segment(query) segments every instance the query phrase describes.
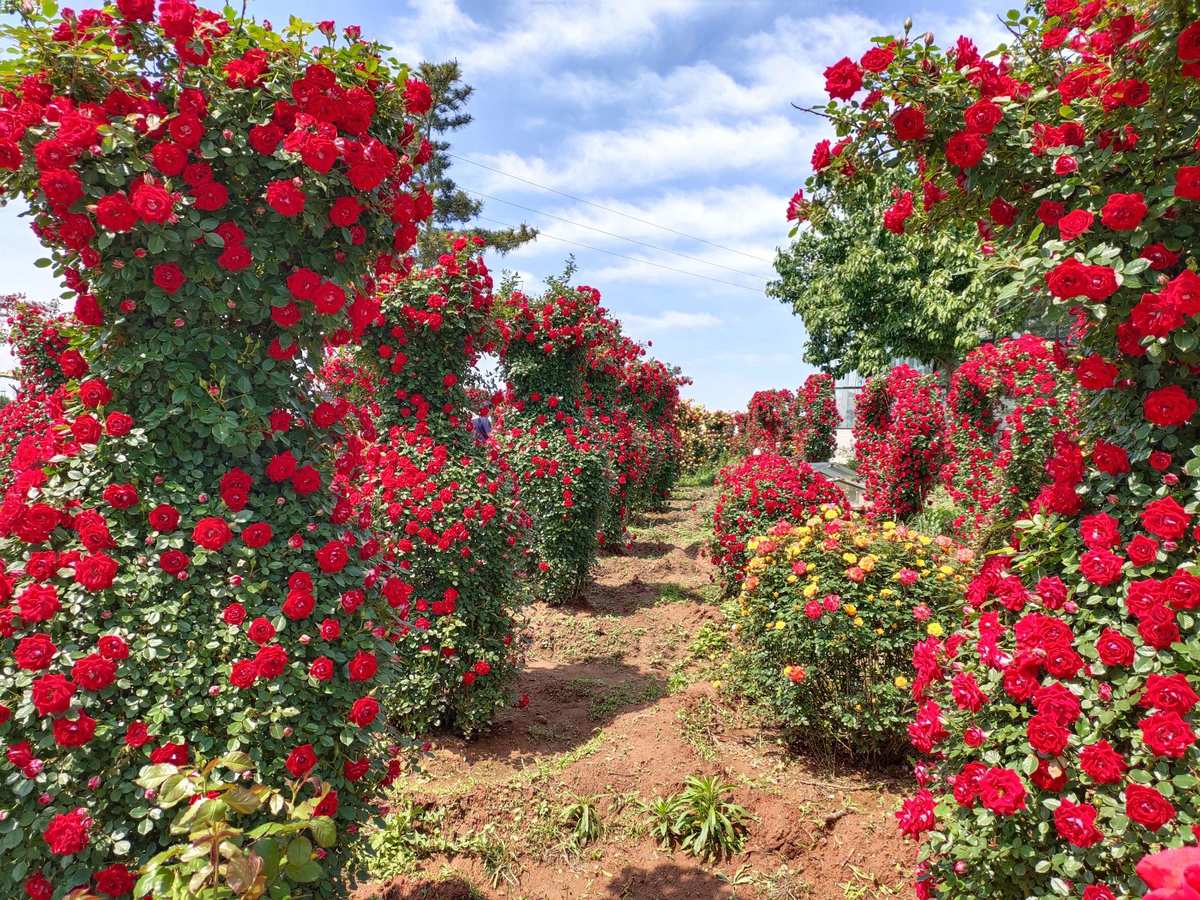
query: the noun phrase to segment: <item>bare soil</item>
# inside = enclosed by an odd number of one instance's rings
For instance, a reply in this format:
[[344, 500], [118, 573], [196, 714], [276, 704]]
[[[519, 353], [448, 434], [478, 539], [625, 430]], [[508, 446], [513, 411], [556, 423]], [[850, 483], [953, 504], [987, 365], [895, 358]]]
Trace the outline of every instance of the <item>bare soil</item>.
[[[437, 741], [420, 774], [408, 779], [392, 800], [413, 807], [435, 850], [417, 855], [404, 877], [358, 886], [353, 900], [410, 900], [610, 898], [822, 900], [906, 896], [915, 852], [899, 838], [892, 816], [907, 785], [896, 773], [862, 772], [835, 760], [814, 760], [791, 754], [752, 714], [720, 690], [729, 634], [702, 549], [714, 498], [711, 488], [680, 489], [666, 512], [640, 516], [625, 552], [603, 556], [593, 584], [579, 605], [560, 609], [537, 604], [529, 612], [529, 663], [517, 689], [530, 697], [527, 707], [506, 710], [489, 734], [470, 742], [447, 737]], [[752, 813], [743, 852], [718, 863], [704, 863], [683, 852], [662, 850], [651, 836], [641, 803], [677, 791], [690, 774], [719, 775], [734, 786], [733, 799]], [[601, 837], [581, 848], [574, 845], [563, 811], [582, 797], [593, 803], [605, 828]]]

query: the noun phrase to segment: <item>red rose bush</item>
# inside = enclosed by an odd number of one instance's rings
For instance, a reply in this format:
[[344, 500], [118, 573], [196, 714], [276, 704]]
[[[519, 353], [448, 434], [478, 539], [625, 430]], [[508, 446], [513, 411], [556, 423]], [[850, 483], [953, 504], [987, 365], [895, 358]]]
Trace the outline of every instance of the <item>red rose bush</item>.
[[[31, 10], [3, 29], [15, 53], [0, 85], [0, 181], [6, 197], [23, 198], [54, 270], [72, 293], [85, 368], [67, 376], [62, 431], [46, 437], [44, 452], [19, 455], [0, 512], [0, 721], [7, 814], [0, 826], [6, 895], [60, 896], [75, 888], [122, 896], [142, 862], [169, 842], [167, 822], [135, 780], [144, 768], [247, 752], [259, 782], [321, 805], [322, 814], [344, 824], [364, 817], [370, 788], [399, 770], [380, 768], [381, 693], [396, 679], [389, 633], [401, 624], [371, 572], [379, 553], [333, 493], [325, 448], [338, 440], [340, 417], [309, 385], [325, 342], [344, 344], [371, 309], [372, 279], [400, 267], [427, 207], [412, 179], [430, 92], [356, 34], [308, 50], [309, 27], [295, 22], [286, 34], [182, 2], [122, 4], [49, 19]], [[195, 817], [215, 816], [225, 796], [199, 798]]]
[[[924, 200], [896, 217], [906, 229], [979, 224], [982, 272], [1001, 300], [1068, 320], [1069, 356], [1080, 395], [1078, 432], [1053, 424], [1043, 483], [1004, 552], [990, 555], [966, 591], [968, 613], [958, 628], [915, 646], [913, 744], [929, 758], [917, 768], [918, 789], [898, 813], [900, 828], [921, 840], [918, 896], [1017, 898], [1058, 896], [1100, 900], [1144, 894], [1147, 888], [1134, 866], [1148, 853], [1194, 845], [1200, 812], [1196, 788], [1198, 543], [1196, 495], [1198, 298], [1193, 242], [1200, 217], [1200, 174], [1194, 112], [1200, 73], [1200, 22], [1187, 7], [1138, 1], [1120, 6], [1055, 0], [1009, 15], [1010, 45], [986, 56], [965, 36], [944, 51], [934, 39], [884, 38], [868, 54], [883, 65], [844, 59], [826, 73], [841, 142], [817, 148], [813, 203], [825, 202], [865, 168], [890, 174], [897, 188]], [[1178, 886], [1151, 864], [1141, 870], [1156, 892]]]

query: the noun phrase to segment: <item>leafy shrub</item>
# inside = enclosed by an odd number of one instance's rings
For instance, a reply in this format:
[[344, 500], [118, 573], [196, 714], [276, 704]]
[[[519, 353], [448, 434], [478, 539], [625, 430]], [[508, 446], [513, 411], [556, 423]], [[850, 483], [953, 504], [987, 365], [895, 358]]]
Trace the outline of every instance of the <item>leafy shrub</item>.
[[[917, 896], [1016, 898], [1064, 896], [1101, 900], [1144, 894], [1135, 866], [1145, 853], [1194, 843], [1200, 812], [1196, 780], [1196, 664], [1199, 657], [1196, 511], [1198, 342], [1195, 258], [1200, 175], [1194, 154], [1200, 28], [1194, 6], [1139, 1], [1117, 7], [1035, 3], [1008, 18], [1013, 36], [1001, 58], [983, 54], [964, 36], [947, 52], [935, 42], [880, 39], [868, 52], [869, 70], [846, 58], [830, 69], [831, 92], [846, 101], [861, 87], [875, 96], [905, 98], [895, 111], [832, 102], [825, 110], [845, 137], [835, 158], [827, 144], [817, 151], [822, 170], [811, 185], [823, 195], [841, 191], [844, 167], [890, 174], [899, 205], [889, 216], [898, 227], [981, 227], [980, 275], [1002, 300], [1034, 315], [1045, 309], [1070, 324], [1074, 370], [1081, 392], [1079, 438], [1061, 430], [1053, 435], [1046, 483], [1015, 530], [1010, 552], [992, 556], [967, 591], [971, 614], [956, 632], [920, 643], [914, 653], [918, 708], [909, 736], [928, 759], [919, 770], [921, 785], [899, 813], [901, 829], [922, 841]], [[907, 204], [920, 192], [928, 204]]]
[[[0, 826], [5, 896], [89, 889], [175, 843], [166, 817], [154, 817], [136, 780], [147, 762], [188, 767], [199, 753], [212, 760], [243, 750], [267, 789], [300, 780], [305, 803], [326, 783], [329, 816], [349, 823], [369, 815], [367, 796], [388, 774], [380, 764], [378, 690], [393, 677], [386, 625], [393, 613], [368, 575], [375, 548], [330, 490], [326, 451], [339, 434], [340, 410], [309, 386], [327, 340], [343, 344], [362, 305], [352, 299], [366, 278], [396, 268], [432, 204], [410, 181], [430, 92], [356, 32], [309, 49], [314, 27], [295, 20], [284, 33], [181, 3], [158, 10], [135, 3], [97, 15], [46, 17], [53, 5], [24, 8], [2, 30], [12, 51], [0, 91], [3, 198], [24, 198], [54, 270], [68, 288], [89, 373], [66, 384], [63, 413], [71, 428], [56, 455], [25, 458], [0, 508], [0, 717], [8, 814]], [[248, 829], [272, 818], [260, 811], [245, 818]]]
[[919, 510], [934, 483], [943, 461], [946, 443], [942, 392], [934, 375], [923, 375], [902, 363], [883, 377], [868, 380], [857, 398], [854, 431], [857, 471], [865, 479], [864, 498], [873, 514], [884, 518], [902, 519]]
[[812, 749], [864, 758], [897, 759], [906, 750], [905, 730], [915, 707], [906, 686], [913, 645], [928, 635], [943, 635], [961, 619], [962, 567], [970, 555], [944, 537], [932, 538], [890, 522], [877, 522], [858, 515], [842, 515], [833, 507], [796, 524], [784, 523], [748, 541], [749, 560], [739, 600], [737, 668], [752, 695], [765, 703], [793, 741]]
[[748, 560], [747, 541], [754, 536], [764, 533], [781, 520], [791, 522], [802, 521], [828, 503], [847, 508], [845, 496], [834, 483], [813, 471], [805, 462], [795, 462], [773, 453], [761, 453], [748, 456], [722, 470], [718, 478], [720, 490], [713, 518], [713, 536], [709, 549], [711, 558], [718, 571], [718, 579], [724, 593], [733, 593], [744, 577], [744, 568]]

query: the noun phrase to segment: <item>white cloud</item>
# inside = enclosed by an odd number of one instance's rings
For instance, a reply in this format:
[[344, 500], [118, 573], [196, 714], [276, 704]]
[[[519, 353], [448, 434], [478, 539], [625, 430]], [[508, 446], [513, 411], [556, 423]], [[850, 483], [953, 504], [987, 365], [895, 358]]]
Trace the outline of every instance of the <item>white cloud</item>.
[[[537, 0], [512, 0], [507, 5], [500, 28], [486, 28], [459, 8], [456, 0], [408, 0], [408, 14], [397, 18], [393, 27], [398, 31], [390, 42], [412, 59], [458, 57], [469, 77], [481, 72], [497, 72], [519, 66], [525, 74], [567, 55], [574, 59], [616, 56], [660, 39], [663, 24], [713, 8], [701, 0], [599, 0], [586, 4]], [[421, 23], [428, 23], [432, 26], [422, 30]]]
[[[615, 185], [625, 189], [702, 175], [713, 176], [728, 171], [741, 171], [764, 166], [783, 166], [796, 159], [797, 149], [809, 144], [801, 124], [783, 116], [771, 116], [740, 122], [704, 119], [672, 124], [653, 120], [620, 129], [586, 131], [570, 135], [556, 149], [555, 160], [506, 152], [483, 157], [480, 161], [498, 170], [553, 188], [576, 193], [612, 190]], [[486, 173], [484, 191], [511, 190], [520, 183], [493, 173]]]
[[668, 310], [656, 315], [646, 315], [634, 313], [620, 313], [616, 316], [626, 325], [640, 331], [683, 330], [715, 327], [721, 325], [721, 320], [713, 314], [704, 312], [690, 312], [675, 310]]

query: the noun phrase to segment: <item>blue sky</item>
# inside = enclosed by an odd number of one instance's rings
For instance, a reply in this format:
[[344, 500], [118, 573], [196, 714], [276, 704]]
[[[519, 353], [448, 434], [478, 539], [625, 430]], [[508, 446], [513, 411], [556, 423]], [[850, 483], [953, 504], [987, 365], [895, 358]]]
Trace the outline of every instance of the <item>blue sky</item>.
[[[483, 224], [529, 222], [544, 231], [537, 242], [488, 264], [520, 273], [527, 288], [536, 291], [543, 276], [560, 271], [567, 253], [576, 254], [579, 281], [597, 287], [633, 337], [653, 343], [652, 353], [683, 368], [695, 383], [684, 392], [711, 407], [737, 409], [759, 388], [796, 386], [811, 370], [801, 360], [805, 334], [799, 319], [763, 293], [776, 247], [787, 242], [786, 202], [808, 173], [811, 148], [825, 134], [822, 122], [789, 106], [824, 100], [822, 69], [845, 54], [858, 58], [874, 35], [898, 33], [907, 14], [944, 44], [965, 32], [987, 47], [1000, 40], [995, 14], [1007, 8], [993, 0], [926, 0], [918, 5], [880, 2], [841, 3], [691, 0], [491, 0], [403, 0], [396, 4], [294, 0], [250, 0], [250, 14], [283, 23], [290, 12], [313, 21], [336, 14], [338, 25], [354, 24], [392, 44], [402, 60], [457, 58], [476, 92], [471, 101], [472, 125], [454, 135], [452, 152], [482, 166], [456, 160], [453, 174], [462, 187], [486, 195]], [[41, 252], [12, 206], [0, 210], [0, 235], [5, 277], [0, 289], [51, 298], [59, 291], [46, 272], [31, 265]], [[607, 208], [603, 209], [530, 185], [529, 181]], [[656, 250], [599, 232], [608, 232], [661, 248]]]

